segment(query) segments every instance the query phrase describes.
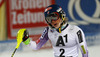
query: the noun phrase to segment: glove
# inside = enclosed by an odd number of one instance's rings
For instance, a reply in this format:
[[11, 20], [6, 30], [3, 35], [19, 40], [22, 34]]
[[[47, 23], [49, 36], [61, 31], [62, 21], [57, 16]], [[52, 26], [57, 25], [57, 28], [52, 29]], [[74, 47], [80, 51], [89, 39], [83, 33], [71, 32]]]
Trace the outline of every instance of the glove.
[[24, 30], [23, 37], [22, 39], [24, 44], [27, 45], [31, 42], [30, 41], [29, 34], [27, 30]]

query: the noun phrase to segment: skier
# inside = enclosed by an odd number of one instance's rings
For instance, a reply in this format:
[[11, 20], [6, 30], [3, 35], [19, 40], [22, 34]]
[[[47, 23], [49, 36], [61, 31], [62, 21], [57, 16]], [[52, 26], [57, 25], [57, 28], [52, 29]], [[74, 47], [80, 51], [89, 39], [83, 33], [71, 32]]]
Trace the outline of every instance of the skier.
[[50, 40], [52, 44], [54, 52], [54, 56], [57, 57], [78, 57], [79, 49], [81, 50], [82, 56], [83, 57], [88, 57], [88, 51], [86, 42], [84, 32], [83, 34], [82, 28], [81, 30], [78, 26], [74, 25], [68, 24], [68, 18], [67, 18], [65, 13], [59, 5], [51, 5], [47, 7], [44, 12], [46, 23], [47, 21], [48, 27], [45, 28], [42, 35], [41, 36], [37, 41], [34, 41], [30, 40], [29, 35], [27, 30], [24, 31], [23, 34], [24, 32], [23, 39], [23, 43], [33, 49], [36, 50], [40, 49], [48, 40]]

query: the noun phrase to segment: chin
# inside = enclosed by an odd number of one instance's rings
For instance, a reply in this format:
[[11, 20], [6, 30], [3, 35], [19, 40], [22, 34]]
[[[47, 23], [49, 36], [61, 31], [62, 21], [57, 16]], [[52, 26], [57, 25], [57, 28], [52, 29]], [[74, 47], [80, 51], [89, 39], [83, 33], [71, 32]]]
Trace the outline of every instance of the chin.
[[60, 26], [60, 24], [57, 24], [53, 26], [56, 28], [57, 30]]
[[58, 26], [59, 27], [54, 27], [57, 29], [60, 27]]

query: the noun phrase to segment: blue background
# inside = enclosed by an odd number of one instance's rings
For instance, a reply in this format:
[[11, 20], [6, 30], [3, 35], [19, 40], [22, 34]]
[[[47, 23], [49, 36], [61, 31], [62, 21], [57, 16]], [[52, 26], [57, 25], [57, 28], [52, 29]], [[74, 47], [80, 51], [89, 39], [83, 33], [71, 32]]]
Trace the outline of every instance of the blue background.
[[[94, 13], [96, 8], [96, 4], [95, 0], [81, 0], [80, 5], [83, 12], [87, 15], [91, 17], [92, 17], [92, 16]], [[100, 24], [95, 24], [91, 23], [88, 25], [81, 25], [80, 23], [79, 27], [86, 33], [99, 33], [100, 31]], [[65, 11], [67, 16], [70, 22], [71, 21], [75, 21], [72, 19], [71, 18], [68, 12], [68, 6], [69, 0], [56, 0], [56, 4], [60, 5], [64, 11]], [[74, 17], [78, 20], [84, 20], [79, 16], [78, 15], [76, 12], [75, 7], [74, 9], [75, 5], [73, 8], [73, 13]], [[98, 17], [99, 19], [100, 17], [100, 16]], [[100, 3], [100, 0], [99, 1]]]
[[[100, 43], [100, 35], [99, 37], [100, 33], [100, 22], [99, 24], [97, 23], [98, 24], [90, 23], [88, 25], [84, 25], [80, 24], [78, 25], [84, 32], [86, 37], [86, 41], [89, 42], [87, 44], [89, 45], [100, 44], [99, 41]], [[81, 0], [80, 2], [80, 6], [83, 12], [88, 16], [94, 18], [92, 15], [93, 15], [96, 9], [96, 0]], [[72, 1], [70, 0], [55, 0], [56, 4], [60, 5], [65, 12], [66, 12], [66, 16], [67, 16], [69, 21], [71, 21], [75, 22], [70, 16], [68, 10], [68, 5], [69, 1]], [[73, 6], [73, 14], [76, 19], [82, 21], [83, 20], [77, 13], [75, 9], [75, 6]], [[98, 18], [100, 19], [100, 15], [99, 13], [99, 17], [95, 17]], [[100, 0], [98, 0], [99, 2], [100, 5]], [[76, 0], [76, 1], [77, 1], [78, 0]]]

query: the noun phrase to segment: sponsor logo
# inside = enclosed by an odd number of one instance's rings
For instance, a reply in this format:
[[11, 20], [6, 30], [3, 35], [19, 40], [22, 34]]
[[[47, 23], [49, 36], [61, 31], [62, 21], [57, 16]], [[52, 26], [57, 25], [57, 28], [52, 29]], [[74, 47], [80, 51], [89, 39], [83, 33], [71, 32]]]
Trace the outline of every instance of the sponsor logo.
[[[95, 4], [96, 4], [94, 12], [92, 15], [93, 16], [90, 16], [83, 11], [82, 9], [83, 7], [79, 4], [83, 3], [81, 1], [83, 0], [70, 0], [68, 6], [68, 10], [70, 17], [75, 21], [73, 22], [77, 23], [77, 25], [81, 24], [79, 25], [83, 24], [81, 25], [87, 25], [91, 23], [94, 24], [100, 24], [100, 1], [99, 0], [95, 0], [95, 2], [90, 1]], [[75, 15], [74, 13], [73, 15], [74, 11], [73, 12], [74, 8], [73, 10], [74, 7], [77, 14], [80, 18], [80, 19], [76, 18]], [[88, 7], [89, 9], [90, 9], [90, 7]], [[81, 18], [83, 20], [80, 20]], [[84, 6], [86, 7], [85, 4]], [[87, 2], [87, 1], [86, 0], [86, 2]], [[88, 4], [89, 4], [89, 3], [88, 2]], [[91, 8], [91, 9], [92, 9], [93, 8]], [[91, 11], [92, 10], [90, 10], [90, 11]]]

